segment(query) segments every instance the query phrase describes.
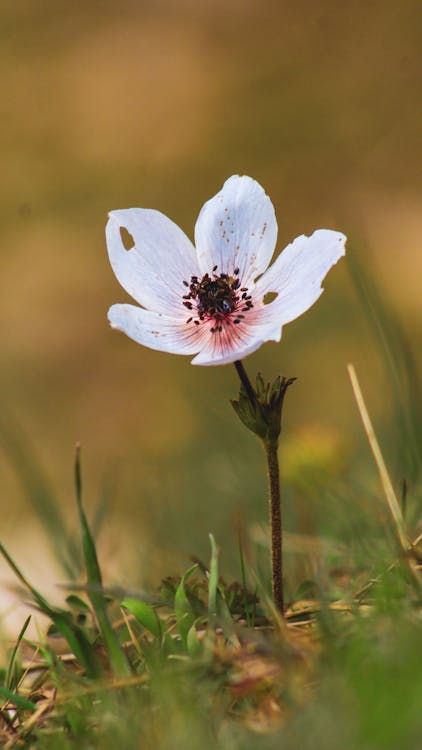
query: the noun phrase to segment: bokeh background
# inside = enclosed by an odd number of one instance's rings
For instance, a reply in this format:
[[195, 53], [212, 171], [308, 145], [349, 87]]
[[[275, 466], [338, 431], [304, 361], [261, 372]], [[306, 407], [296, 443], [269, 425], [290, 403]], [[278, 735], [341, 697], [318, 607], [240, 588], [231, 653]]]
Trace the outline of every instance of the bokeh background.
[[[208, 558], [208, 532], [213, 531], [222, 549], [222, 566], [228, 575], [238, 575], [235, 523], [258, 541], [262, 539], [266, 516], [265, 466], [258, 443], [240, 426], [228, 402], [238, 389], [234, 367], [196, 368], [185, 358], [145, 350], [109, 328], [105, 316], [111, 303], [129, 300], [110, 271], [103, 231], [109, 209], [137, 206], [159, 208], [191, 235], [198, 211], [232, 173], [246, 173], [258, 179], [274, 201], [279, 224], [278, 251], [297, 235], [325, 227], [348, 234], [348, 256], [327, 277], [323, 298], [306, 315], [286, 327], [281, 345], [268, 344], [247, 360], [248, 372], [299, 377], [286, 400], [282, 459], [288, 532], [299, 534], [329, 533], [337, 523], [344, 544], [355, 531], [355, 506], [365, 507], [376, 524], [382, 514], [378, 485], [346, 374], [346, 362], [355, 362], [397, 488], [405, 477], [414, 492], [418, 475], [415, 432], [417, 370], [421, 341], [420, 117], [422, 108], [419, 33], [422, 9], [418, 0], [372, 0], [343, 3], [315, 0], [101, 0], [71, 3], [60, 0], [2, 0], [0, 8], [0, 132], [1, 338], [2, 451], [1, 536], [15, 556], [44, 585], [63, 578], [35, 506], [46, 489], [71, 528], [76, 528], [72, 473], [75, 441], [82, 442], [85, 497], [90, 516], [103, 515], [100, 546], [108, 580], [150, 584], [187, 566], [190, 554]], [[297, 581], [308, 563], [293, 550], [288, 563]]]

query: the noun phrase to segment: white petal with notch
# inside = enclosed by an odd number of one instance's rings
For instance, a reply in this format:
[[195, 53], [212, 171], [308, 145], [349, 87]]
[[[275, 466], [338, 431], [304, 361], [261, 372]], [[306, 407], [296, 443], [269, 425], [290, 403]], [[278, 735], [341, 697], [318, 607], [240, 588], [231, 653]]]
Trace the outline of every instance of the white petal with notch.
[[[182, 297], [186, 290], [182, 280], [190, 280], [191, 275], [199, 273], [195, 250], [191, 242], [181, 229], [161, 212], [150, 209], [132, 209], [110, 211], [106, 232], [107, 245], [111, 264], [114, 272], [121, 285], [138, 303], [149, 309], [176, 317], [184, 317], [187, 313], [182, 303]], [[134, 245], [132, 249], [126, 250], [120, 231], [122, 227], [133, 237]]]
[[257, 282], [253, 290], [253, 297], [257, 304], [263, 303], [267, 294], [276, 293], [277, 297], [263, 308], [261, 320], [278, 322], [280, 326], [293, 320], [310, 308], [323, 292], [322, 283], [327, 273], [345, 253], [345, 247], [346, 237], [342, 233], [330, 230], [317, 230], [309, 237], [303, 235], [295, 239], [291, 244], [287, 246], [268, 270]]

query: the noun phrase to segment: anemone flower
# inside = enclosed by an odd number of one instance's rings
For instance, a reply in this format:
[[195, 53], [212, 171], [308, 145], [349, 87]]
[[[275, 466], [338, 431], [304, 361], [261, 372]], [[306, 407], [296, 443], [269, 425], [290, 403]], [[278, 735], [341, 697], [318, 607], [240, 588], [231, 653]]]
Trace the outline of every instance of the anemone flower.
[[285, 392], [296, 378], [279, 377], [272, 383], [265, 383], [261, 375], [257, 376], [255, 390], [244, 368], [242, 359], [256, 350], [267, 340], [280, 341], [283, 326], [298, 317], [316, 302], [323, 290], [321, 284], [327, 273], [345, 252], [345, 236], [339, 232], [324, 229], [315, 231], [310, 237], [303, 235], [297, 238], [269, 265], [276, 246], [277, 226], [273, 205], [261, 186], [250, 177], [234, 175], [227, 180], [219, 193], [208, 201], [201, 210], [195, 226], [195, 247], [180, 228], [159, 211], [139, 208], [111, 211], [106, 229], [107, 244], [111, 264], [118, 281], [140, 306], [117, 304], [110, 308], [108, 316], [112, 327], [122, 331], [138, 343], [165, 352], [195, 356], [191, 363], [202, 365], [234, 364], [242, 384], [238, 400], [230, 402], [246, 427], [261, 438], [267, 457], [270, 509], [272, 586], [274, 601], [280, 613], [284, 613], [282, 543], [282, 518], [278, 455], [282, 410]]
[[[339, 232], [323, 229], [315, 231], [310, 237], [301, 235], [285, 248], [269, 268], [277, 240], [277, 224], [272, 203], [261, 186], [250, 177], [234, 175], [227, 180], [220, 191], [202, 207], [195, 228], [195, 247], [179, 227], [158, 210], [135, 208], [111, 211], [106, 229], [107, 246], [111, 264], [118, 281], [140, 306], [117, 304], [110, 308], [108, 317], [112, 327], [121, 331], [138, 343], [160, 351], [195, 356], [191, 363], [199, 365], [220, 365], [238, 361], [255, 351], [266, 341], [280, 341], [284, 325], [298, 317], [316, 302], [323, 290], [321, 284], [328, 271], [345, 252], [345, 236]], [[134, 245], [127, 249], [122, 230], [127, 230]]]

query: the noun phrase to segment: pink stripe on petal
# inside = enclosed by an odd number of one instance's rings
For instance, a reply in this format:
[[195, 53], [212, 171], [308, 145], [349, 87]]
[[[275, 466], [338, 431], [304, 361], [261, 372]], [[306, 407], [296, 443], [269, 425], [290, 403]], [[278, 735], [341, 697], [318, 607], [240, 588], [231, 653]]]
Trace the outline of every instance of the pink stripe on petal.
[[108, 318], [112, 327], [121, 331], [136, 342], [150, 348], [164, 352], [187, 355], [191, 355], [199, 352], [210, 334], [208, 330], [201, 326], [190, 325], [175, 319], [128, 304], [115, 304], [108, 310]]
[[244, 321], [239, 325], [227, 324], [223, 325], [221, 332], [210, 333], [209, 337], [199, 353], [192, 361], [192, 364], [208, 366], [227, 364], [247, 356], [259, 348], [265, 340], [265, 328], [256, 327]]

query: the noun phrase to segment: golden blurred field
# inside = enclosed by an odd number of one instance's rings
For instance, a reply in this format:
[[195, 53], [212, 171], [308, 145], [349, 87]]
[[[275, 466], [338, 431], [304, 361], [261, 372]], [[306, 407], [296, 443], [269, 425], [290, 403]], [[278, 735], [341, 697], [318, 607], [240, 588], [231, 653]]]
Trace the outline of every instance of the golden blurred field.
[[[111, 303], [128, 300], [109, 267], [103, 234], [108, 210], [133, 206], [157, 208], [173, 218], [191, 237], [198, 211], [232, 173], [248, 173], [262, 183], [274, 202], [279, 224], [279, 250], [296, 236], [322, 227], [343, 230], [348, 236], [348, 257], [327, 277], [325, 294], [311, 311], [287, 327], [281, 345], [268, 344], [246, 361], [250, 373], [297, 375], [299, 380], [288, 396], [285, 412], [285, 469], [288, 530], [312, 533], [317, 515], [306, 481], [309, 466], [327, 489], [334, 475], [348, 482], [347, 470], [366, 448], [346, 372], [346, 362], [355, 363], [377, 425], [388, 437], [386, 449], [399, 481], [403, 476], [394, 431], [392, 381], [374, 326], [353, 281], [352, 267], [357, 260], [374, 284], [416, 356], [421, 347], [420, 156], [421, 68], [418, 41], [422, 7], [416, 0], [356, 2], [173, 0], [68, 3], [61, 0], [3, 0], [0, 7], [1, 102], [0, 141], [3, 180], [0, 185], [2, 367], [0, 383], [7, 425], [20, 426], [55, 487], [57, 500], [74, 526], [72, 471], [74, 443], [82, 442], [87, 505], [92, 513], [104, 493], [111, 496], [100, 544], [110, 578], [129, 574], [152, 582], [195, 554], [208, 555], [208, 531], [214, 532], [229, 568], [236, 556], [231, 516], [240, 512], [246, 524], [263, 522], [266, 516], [264, 466], [259, 447], [237, 422], [228, 402], [238, 388], [234, 367], [194, 368], [187, 359], [143, 349], [108, 327], [106, 313]], [[5, 450], [2, 456], [2, 537], [23, 566], [51, 578], [46, 538], [20, 485], [19, 470]]]

